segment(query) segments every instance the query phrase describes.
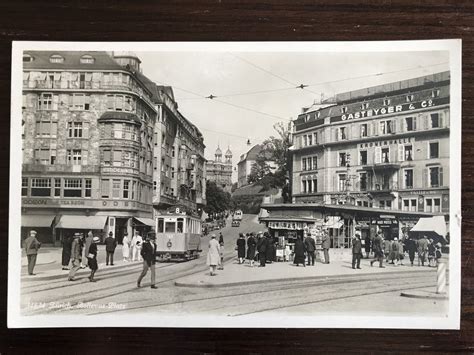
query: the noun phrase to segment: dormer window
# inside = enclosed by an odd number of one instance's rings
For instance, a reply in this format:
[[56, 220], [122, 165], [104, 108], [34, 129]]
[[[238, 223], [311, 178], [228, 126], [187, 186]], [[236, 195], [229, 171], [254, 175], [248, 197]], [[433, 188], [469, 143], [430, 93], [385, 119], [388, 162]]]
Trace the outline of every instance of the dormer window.
[[406, 96], [406, 101], [408, 102], [412, 102], [414, 99], [414, 95], [412, 94], [410, 94]]
[[32, 55], [26, 54], [24, 55], [23, 56], [23, 62], [31, 62], [35, 59], [31, 56]]
[[83, 64], [93, 64], [95, 60], [94, 57], [93, 57], [89, 55], [83, 55], [80, 59], [80, 63]]
[[307, 122], [309, 119], [309, 115], [305, 115], [304, 117], [304, 121]]
[[364, 102], [363, 104], [362, 102], [361, 109], [363, 110], [367, 109], [369, 107], [369, 103], [368, 102]]
[[64, 61], [64, 57], [63, 57], [59, 55], [53, 55], [51, 56], [50, 57], [50, 62], [53, 63], [63, 63]]
[[432, 91], [432, 97], [435, 98], [439, 96], [440, 94], [440, 90], [438, 89], [436, 89]]
[[387, 98], [383, 100], [383, 105], [385, 106], [389, 106], [391, 101], [391, 100]]
[[317, 118], [320, 118], [321, 114], [321, 112], [317, 112]]
[[347, 107], [345, 106], [343, 107], [341, 107], [341, 113], [343, 113], [343, 114], [347, 112]]

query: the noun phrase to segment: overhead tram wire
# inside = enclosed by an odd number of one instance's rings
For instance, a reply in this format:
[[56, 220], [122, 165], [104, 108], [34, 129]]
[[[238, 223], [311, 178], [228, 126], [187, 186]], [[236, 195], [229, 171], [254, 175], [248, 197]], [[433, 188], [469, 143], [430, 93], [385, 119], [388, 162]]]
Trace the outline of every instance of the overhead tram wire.
[[[315, 87], [323, 85], [337, 83], [352, 80], [385, 75], [392, 74], [409, 71], [413, 70], [418, 69], [428, 68], [442, 65], [449, 64], [449, 62], [443, 62], [435, 64], [423, 66], [419, 66], [397, 70], [396, 71], [384, 72], [362, 75], [361, 76], [345, 78], [341, 79], [322, 82], [310, 84], [306, 85], [309, 87]], [[250, 91], [230, 94], [218, 95], [213, 95], [213, 98], [217, 98], [238, 96], [242, 96], [275, 92], [294, 89], [301, 87], [290, 86], [292, 87], [277, 89], [262, 90], [256, 91]], [[178, 100], [191, 100], [208, 99], [208, 97], [174, 86], [176, 88], [200, 97], [195, 97], [181, 98]]]
[[293, 88], [298, 88], [306, 91], [315, 95], [320, 95], [306, 88], [309, 86], [302, 83], [298, 85], [286, 79], [281, 76], [271, 72], [270, 71], [255, 64], [246, 59], [236, 55], [232, 53], [228, 53], [235, 57], [244, 62], [262, 71], [283, 81], [293, 86]]

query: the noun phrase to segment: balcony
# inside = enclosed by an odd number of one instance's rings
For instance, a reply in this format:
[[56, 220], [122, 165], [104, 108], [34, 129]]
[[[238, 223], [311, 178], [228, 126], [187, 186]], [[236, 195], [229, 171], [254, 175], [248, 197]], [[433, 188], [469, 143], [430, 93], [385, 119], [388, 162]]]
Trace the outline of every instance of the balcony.
[[380, 170], [395, 170], [400, 169], [400, 163], [396, 162], [392, 162], [386, 161], [387, 162], [378, 163], [370, 165], [364, 165], [363, 164], [362, 169], [367, 171]]
[[389, 194], [393, 191], [398, 191], [399, 188], [398, 183], [392, 182], [384, 183], [380, 183], [376, 182], [371, 185], [373, 186], [368, 186], [367, 190], [365, 190], [373, 195], [381, 194], [381, 195], [385, 194]]

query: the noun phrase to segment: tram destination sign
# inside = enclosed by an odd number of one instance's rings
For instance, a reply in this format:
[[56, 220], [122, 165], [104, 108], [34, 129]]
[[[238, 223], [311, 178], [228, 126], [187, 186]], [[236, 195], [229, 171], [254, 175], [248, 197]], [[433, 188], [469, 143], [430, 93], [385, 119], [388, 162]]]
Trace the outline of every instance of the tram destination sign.
[[331, 123], [364, 118], [380, 116], [398, 113], [402, 113], [411, 111], [421, 109], [437, 106], [449, 103], [449, 98], [440, 98], [438, 99], [432, 99], [416, 102], [397, 105], [388, 106], [362, 110], [351, 113], [344, 114], [340, 116], [331, 117], [330, 121]]

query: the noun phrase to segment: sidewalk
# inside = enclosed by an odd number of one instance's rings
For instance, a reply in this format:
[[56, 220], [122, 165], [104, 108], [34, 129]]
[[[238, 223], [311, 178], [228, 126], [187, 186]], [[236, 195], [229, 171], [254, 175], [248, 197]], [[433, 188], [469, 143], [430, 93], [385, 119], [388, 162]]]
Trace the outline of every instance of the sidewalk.
[[331, 264], [324, 264], [316, 261], [315, 266], [297, 266], [290, 262], [274, 262], [263, 267], [259, 267], [256, 261], [253, 268], [248, 264], [238, 264], [236, 258], [224, 265], [224, 270], [217, 270], [217, 275], [211, 277], [208, 270], [200, 275], [192, 275], [175, 280], [175, 286], [196, 287], [212, 287], [235, 286], [282, 281], [305, 280], [328, 280], [343, 277], [354, 277], [371, 275], [394, 274], [400, 274], [402, 278], [403, 273], [424, 272], [432, 272], [435, 281], [436, 275], [436, 268], [412, 266], [408, 264], [396, 266], [384, 263], [385, 268], [379, 268], [378, 263], [371, 267], [369, 258], [361, 260], [361, 269], [352, 269], [352, 257], [349, 249], [331, 256]]

